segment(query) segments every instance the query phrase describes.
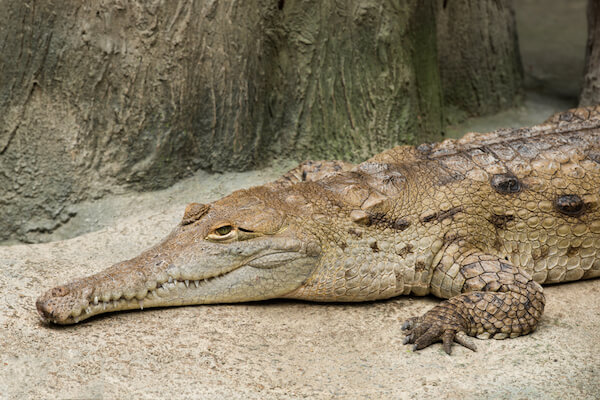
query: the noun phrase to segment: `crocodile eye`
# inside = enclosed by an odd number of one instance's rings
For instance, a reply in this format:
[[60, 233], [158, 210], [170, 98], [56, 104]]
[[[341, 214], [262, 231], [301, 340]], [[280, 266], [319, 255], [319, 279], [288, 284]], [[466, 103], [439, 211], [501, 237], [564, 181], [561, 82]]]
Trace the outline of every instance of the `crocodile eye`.
[[230, 225], [223, 225], [213, 230], [207, 235], [207, 239], [220, 241], [232, 239], [237, 238], [238, 232], [239, 231]]
[[229, 234], [233, 229], [234, 228], [230, 225], [226, 225], [220, 227], [215, 230], [216, 233], [221, 236], [225, 236]]

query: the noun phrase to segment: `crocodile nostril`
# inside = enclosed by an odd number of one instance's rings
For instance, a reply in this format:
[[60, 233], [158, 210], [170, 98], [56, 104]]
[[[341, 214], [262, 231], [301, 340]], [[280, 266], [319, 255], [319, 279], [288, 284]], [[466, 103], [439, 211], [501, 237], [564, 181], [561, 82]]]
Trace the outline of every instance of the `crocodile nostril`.
[[70, 291], [67, 286], [57, 286], [47, 292], [36, 300], [36, 307], [39, 314], [44, 322], [47, 322], [55, 320], [57, 308], [57, 303], [59, 298], [63, 298], [68, 295], [69, 295]]
[[66, 296], [69, 292], [67, 288], [63, 286], [59, 286], [52, 289], [50, 293], [52, 297], [62, 297]]
[[44, 321], [48, 321], [51, 319], [52, 315], [52, 308], [48, 301], [45, 300], [41, 298], [36, 301], [36, 307], [38, 311], [38, 312]]

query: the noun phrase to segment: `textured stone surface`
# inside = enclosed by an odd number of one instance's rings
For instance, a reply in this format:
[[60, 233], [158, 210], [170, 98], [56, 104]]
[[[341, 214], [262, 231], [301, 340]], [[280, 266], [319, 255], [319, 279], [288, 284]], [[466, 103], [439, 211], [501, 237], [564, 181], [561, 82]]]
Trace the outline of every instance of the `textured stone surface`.
[[600, 1], [596, 0], [588, 0], [587, 18], [588, 20], [588, 34], [586, 50], [586, 63], [584, 73], [584, 80], [583, 87], [580, 98], [580, 104], [583, 106], [600, 104], [600, 48], [599, 44], [600, 40]]
[[119, 184], [145, 190], [163, 187], [199, 168], [217, 171], [246, 169], [269, 162], [273, 156], [291, 155], [363, 159], [394, 144], [437, 139], [441, 130], [441, 95], [436, 63], [433, 0], [421, 7], [416, 0], [404, 0], [401, 7], [369, 1], [327, 2], [261, 1], [254, 3], [223, 1], [174, 2], [106, 0], [91, 2], [3, 1], [0, 17], [0, 71], [0, 205], [4, 211], [0, 224], [0, 239], [16, 238], [28, 242], [38, 242], [74, 215], [69, 204], [116, 191]]
[[517, 36], [517, 30], [512, 0], [455, 0], [437, 2], [437, 32], [439, 67], [442, 84], [447, 117], [452, 120], [464, 113], [471, 116], [476, 115], [489, 114], [514, 105], [518, 102], [518, 95], [521, 90], [523, 74]]
[[577, 104], [582, 84], [582, 74], [585, 64], [586, 42], [587, 33], [586, 8], [588, 0], [571, 0], [566, 2], [559, 0], [546, 1], [534, 0], [518, 0], [513, 2], [516, 14], [518, 37], [525, 78], [524, 85], [527, 89], [533, 89], [571, 102], [570, 108]]
[[[204, 398], [208, 399], [385, 398], [507, 398], [594, 399], [599, 391], [600, 345], [599, 323], [600, 279], [545, 287], [547, 302], [544, 316], [535, 334], [515, 339], [477, 341], [478, 353], [455, 346], [452, 358], [446, 355], [438, 344], [414, 354], [402, 345], [401, 323], [407, 317], [419, 315], [439, 302], [435, 299], [404, 297], [382, 302], [358, 304], [318, 304], [287, 301], [234, 305], [185, 307], [112, 314], [73, 326], [49, 328], [40, 324], [33, 301], [44, 289], [102, 269], [113, 263], [131, 257], [160, 240], [179, 221], [188, 201], [209, 202], [236, 188], [273, 179], [281, 171], [209, 176], [202, 174], [167, 191], [111, 199], [112, 217], [106, 221], [104, 229], [69, 240], [44, 244], [0, 247], [0, 348], [0, 398], [16, 399], [27, 398]], [[184, 187], [196, 188], [194, 195]]]
[[[4, 212], [0, 225], [0, 240], [13, 239], [37, 243], [74, 216], [70, 204], [118, 191], [118, 184], [145, 190], [164, 187], [200, 168], [216, 171], [241, 170], [263, 165], [277, 156], [362, 160], [393, 145], [440, 139], [443, 125], [442, 89], [437, 58], [435, 13], [437, 1], [406, 0], [382, 3], [374, 0], [323, 1], [263, 0], [254, 3], [230, 1], [128, 1], [112, 0], [67, 2], [4, 0], [0, 17], [0, 72], [0, 204]], [[492, 73], [464, 90], [481, 92], [479, 102], [488, 112], [486, 98], [498, 106], [512, 103], [513, 81]], [[452, 65], [460, 70], [484, 70], [475, 64], [484, 61], [500, 71], [517, 61], [498, 62], [504, 57], [516, 58], [516, 53], [495, 53], [491, 46], [481, 46], [482, 58], [468, 58], [469, 68]], [[508, 14], [491, 12], [496, 18], [485, 21], [485, 25], [503, 25]], [[512, 99], [500, 103], [491, 97], [488, 85]], [[508, 41], [507, 48], [514, 48], [515, 38], [500, 35], [499, 42]], [[493, 9], [496, 0], [484, 0]], [[458, 45], [469, 47], [470, 43], [462, 41]], [[455, 19], [448, 19], [449, 31]]]

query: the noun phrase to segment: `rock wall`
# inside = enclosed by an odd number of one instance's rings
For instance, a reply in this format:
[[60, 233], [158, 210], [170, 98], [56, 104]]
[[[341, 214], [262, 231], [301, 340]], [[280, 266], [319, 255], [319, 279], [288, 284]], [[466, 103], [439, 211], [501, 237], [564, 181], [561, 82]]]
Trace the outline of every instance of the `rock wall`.
[[[438, 70], [438, 53], [441, 31], [436, 31], [436, 13], [443, 1], [429, 0], [351, 0], [339, 1], [262, 0], [247, 2], [216, 0], [194, 1], [131, 0], [63, 1], [3, 0], [0, 15], [0, 197], [0, 239], [38, 240], [71, 217], [70, 203], [129, 188], [145, 190], [164, 187], [200, 168], [216, 171], [248, 169], [265, 164], [275, 157], [362, 159], [397, 144], [436, 140], [442, 136], [444, 113], [443, 101], [449, 78]], [[470, 86], [486, 100], [488, 78], [502, 88], [504, 75], [491, 75]], [[485, 23], [502, 25], [511, 14], [503, 11]], [[512, 58], [499, 66], [515, 64], [515, 53], [494, 54], [494, 63], [504, 57]], [[498, 37], [507, 49], [515, 46], [513, 35]], [[511, 103], [509, 98], [494, 105], [478, 104], [484, 111]], [[453, 49], [472, 44], [467, 40], [452, 45]], [[451, 34], [451, 19], [443, 24]], [[468, 62], [487, 60], [485, 54]], [[489, 45], [477, 51], [490, 52]], [[498, 2], [485, 0], [489, 7]]]
[[478, 0], [444, 0], [438, 2], [437, 17], [437, 37], [440, 73], [447, 116], [452, 120], [461, 119], [465, 117], [487, 114], [515, 105], [522, 86], [523, 74], [517, 37], [516, 22], [511, 0], [482, 1]]
[[580, 106], [588, 106], [600, 104], [600, 0], [588, 0], [588, 8], [587, 12], [588, 22], [588, 35], [586, 51], [586, 57], [583, 89], [580, 98]]

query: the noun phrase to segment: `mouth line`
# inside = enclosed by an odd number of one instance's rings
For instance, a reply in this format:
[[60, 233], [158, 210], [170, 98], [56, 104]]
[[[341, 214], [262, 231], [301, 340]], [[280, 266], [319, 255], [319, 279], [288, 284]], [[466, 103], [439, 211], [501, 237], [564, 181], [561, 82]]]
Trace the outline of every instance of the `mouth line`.
[[87, 303], [75, 309], [64, 320], [50, 319], [51, 322], [62, 324], [65, 323], [77, 323], [92, 316], [106, 312], [136, 309], [143, 310], [145, 302], [152, 307], [160, 306], [160, 300], [169, 300], [176, 292], [187, 292], [192, 293], [200, 290], [206, 285], [228, 274], [233, 271], [229, 270], [217, 275], [210, 277], [196, 280], [184, 279], [176, 279], [169, 277], [167, 281], [157, 283], [155, 289], [148, 289], [143, 297], [135, 296], [128, 298], [123, 295], [115, 299], [104, 300], [99, 296], [95, 296], [87, 301]]

